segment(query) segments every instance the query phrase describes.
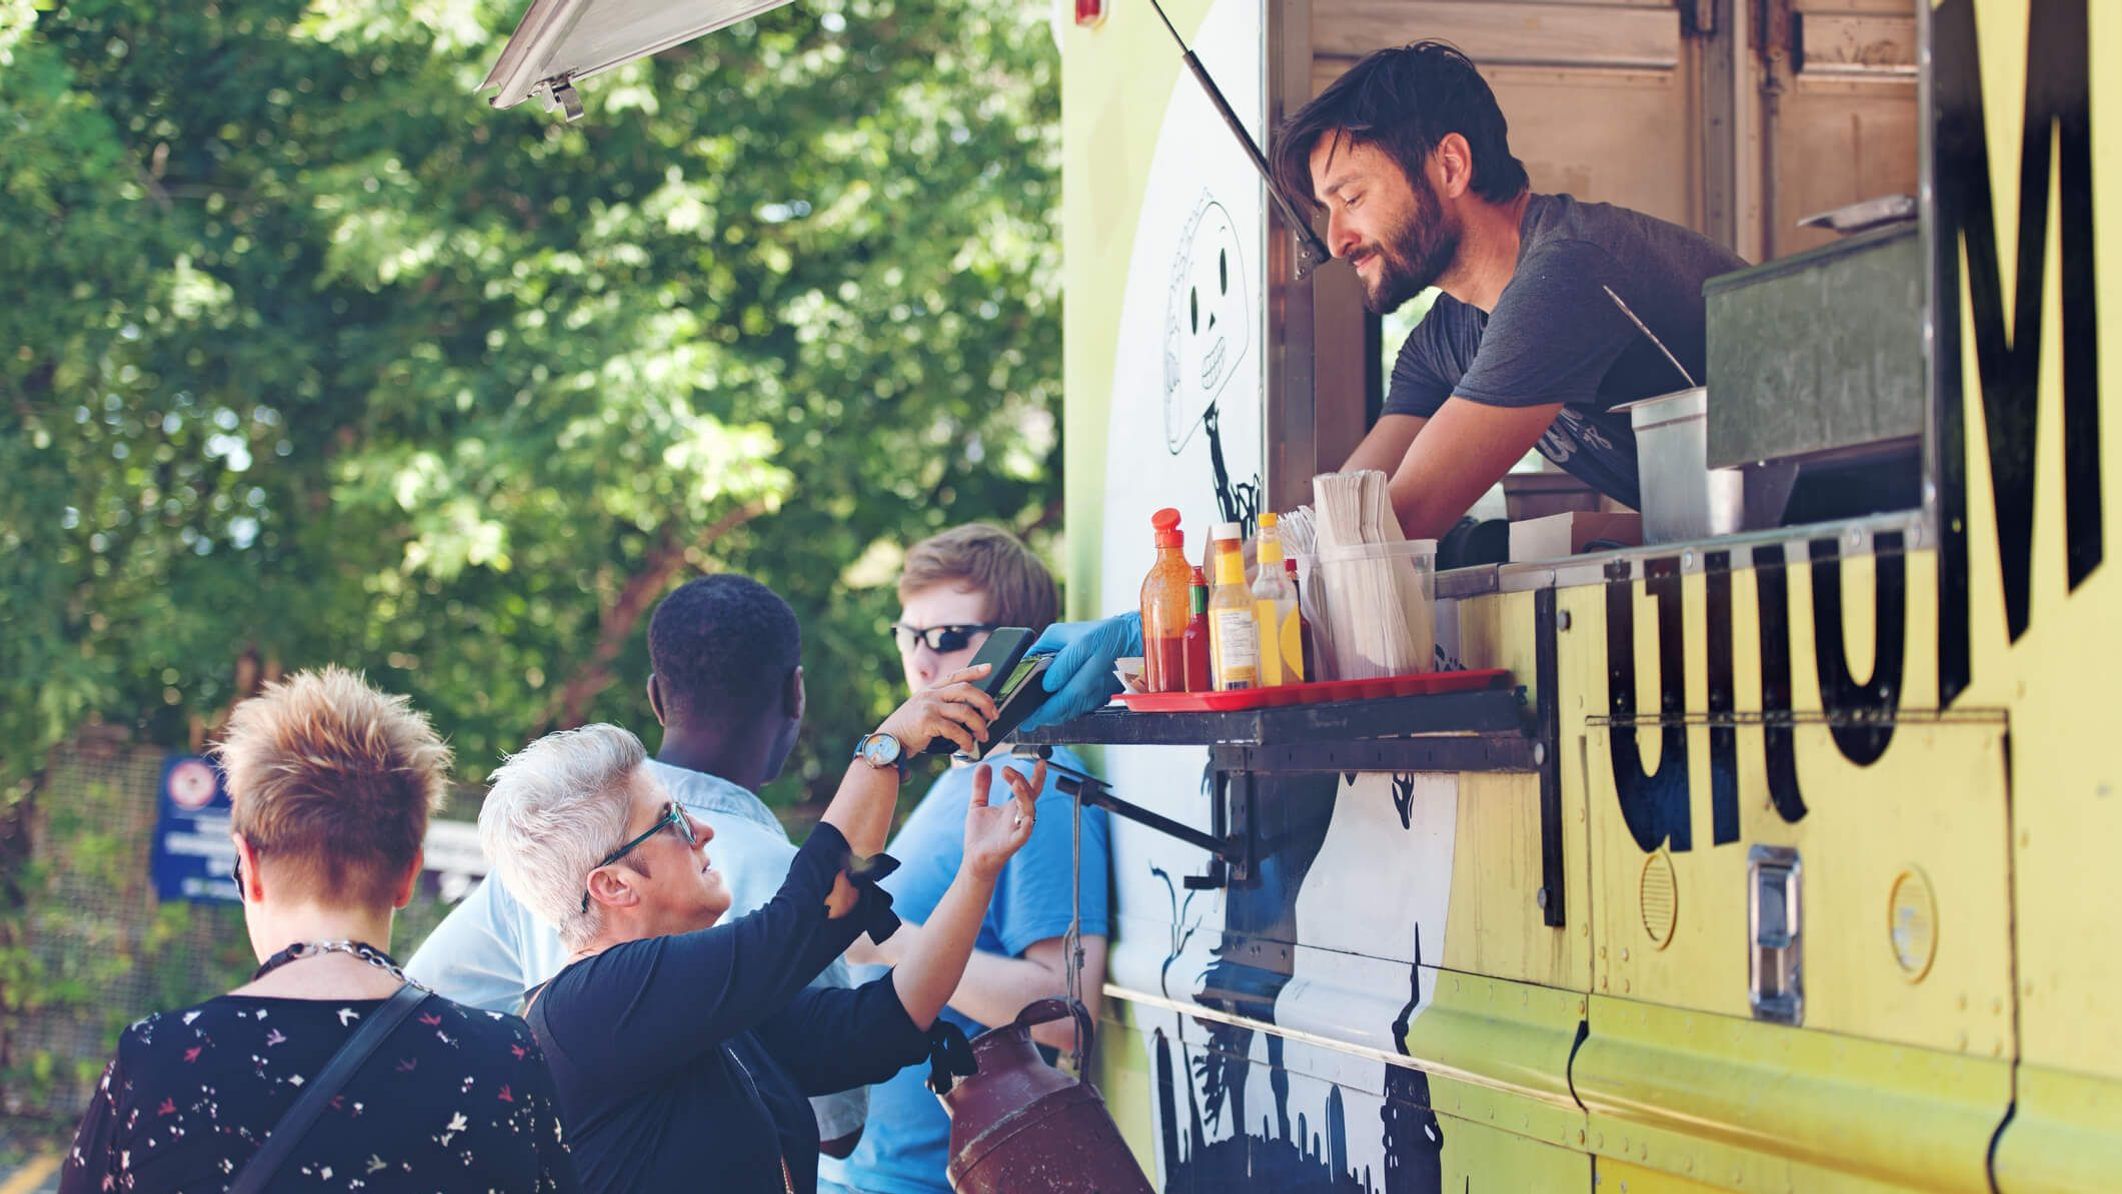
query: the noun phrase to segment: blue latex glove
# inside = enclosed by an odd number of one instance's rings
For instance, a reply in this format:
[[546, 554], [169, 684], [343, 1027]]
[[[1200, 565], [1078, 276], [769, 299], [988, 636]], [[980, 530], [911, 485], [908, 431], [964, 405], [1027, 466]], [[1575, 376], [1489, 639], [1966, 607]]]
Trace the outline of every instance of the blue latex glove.
[[1142, 655], [1143, 645], [1139, 612], [1130, 612], [1095, 622], [1057, 623], [1050, 625], [1027, 651], [1027, 655], [1052, 654], [1056, 657], [1043, 675], [1044, 687], [1052, 695], [1022, 723], [1020, 728], [1034, 728], [1068, 721], [1102, 707], [1122, 687], [1114, 672], [1117, 659]]

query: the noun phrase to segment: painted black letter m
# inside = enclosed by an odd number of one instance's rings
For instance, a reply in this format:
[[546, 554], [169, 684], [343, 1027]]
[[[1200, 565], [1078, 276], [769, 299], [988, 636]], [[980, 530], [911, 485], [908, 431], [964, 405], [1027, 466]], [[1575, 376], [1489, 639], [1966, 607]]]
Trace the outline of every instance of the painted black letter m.
[[1944, 0], [1933, 13], [1936, 222], [1933, 293], [1936, 377], [1934, 428], [1940, 485], [1940, 707], [1948, 706], [1969, 683], [1971, 666], [1962, 336], [1962, 258], [1988, 448], [2007, 625], [2015, 642], [2030, 621], [2037, 412], [2052, 162], [2059, 202], [2065, 532], [2068, 581], [2073, 591], [2101, 562], [2103, 556], [2089, 93], [2087, 0], [2030, 0], [2023, 141], [2018, 179], [2015, 292], [2007, 296], [2001, 275], [1973, 0]]

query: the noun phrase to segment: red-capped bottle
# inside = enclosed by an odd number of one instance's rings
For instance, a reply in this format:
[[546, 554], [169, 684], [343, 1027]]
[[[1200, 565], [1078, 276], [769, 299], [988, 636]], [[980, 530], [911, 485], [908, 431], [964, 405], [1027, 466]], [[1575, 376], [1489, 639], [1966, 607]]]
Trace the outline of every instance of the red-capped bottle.
[[1210, 636], [1207, 618], [1208, 584], [1203, 570], [1197, 566], [1192, 569], [1189, 597], [1190, 614], [1184, 636], [1185, 680], [1184, 689], [1188, 692], [1206, 692], [1214, 689], [1210, 666]]
[[1188, 591], [1191, 568], [1184, 554], [1184, 534], [1179, 528], [1180, 512], [1167, 507], [1152, 514], [1156, 558], [1141, 588], [1141, 626], [1144, 651], [1144, 683], [1149, 692], [1177, 692], [1185, 689], [1184, 637], [1188, 618]]

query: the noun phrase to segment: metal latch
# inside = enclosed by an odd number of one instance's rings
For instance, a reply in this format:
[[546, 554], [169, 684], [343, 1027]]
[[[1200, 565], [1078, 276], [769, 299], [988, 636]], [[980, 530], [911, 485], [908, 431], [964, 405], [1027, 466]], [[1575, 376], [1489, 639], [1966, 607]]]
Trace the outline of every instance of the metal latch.
[[573, 83], [573, 76], [561, 75], [540, 83], [534, 91], [543, 102], [545, 111], [549, 113], [555, 110], [562, 111], [567, 122], [571, 123], [580, 119], [585, 111]]
[[1750, 1001], [1756, 1019], [1796, 1025], [1803, 1021], [1801, 863], [1796, 849], [1756, 844], [1749, 853], [1749, 955]]

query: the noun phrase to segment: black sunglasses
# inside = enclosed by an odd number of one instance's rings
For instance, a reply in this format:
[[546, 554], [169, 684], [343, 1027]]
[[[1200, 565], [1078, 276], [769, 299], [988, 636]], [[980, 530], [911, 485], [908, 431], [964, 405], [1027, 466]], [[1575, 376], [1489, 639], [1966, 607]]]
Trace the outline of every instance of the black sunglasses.
[[[688, 848], [696, 847], [698, 843], [690, 820], [674, 800], [667, 804], [663, 813], [648, 829], [604, 857], [592, 870], [601, 868], [617, 861], [666, 827], [675, 827]], [[591, 899], [586, 888], [582, 898], [581, 910], [586, 913]]]
[[911, 652], [916, 644], [925, 644], [934, 652], [945, 654], [961, 650], [969, 646], [973, 635], [991, 632], [999, 627], [1000, 623], [953, 624], [924, 627], [917, 627], [902, 623], [894, 623], [890, 629], [901, 652]]

